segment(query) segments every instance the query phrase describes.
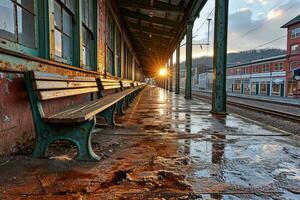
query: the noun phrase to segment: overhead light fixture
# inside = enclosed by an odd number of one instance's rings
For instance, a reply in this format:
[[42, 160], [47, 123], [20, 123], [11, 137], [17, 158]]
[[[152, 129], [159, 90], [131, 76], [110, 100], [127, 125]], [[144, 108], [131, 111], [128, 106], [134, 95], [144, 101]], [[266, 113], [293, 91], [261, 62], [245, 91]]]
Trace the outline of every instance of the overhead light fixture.
[[149, 38], [152, 38], [152, 34], [149, 34]]

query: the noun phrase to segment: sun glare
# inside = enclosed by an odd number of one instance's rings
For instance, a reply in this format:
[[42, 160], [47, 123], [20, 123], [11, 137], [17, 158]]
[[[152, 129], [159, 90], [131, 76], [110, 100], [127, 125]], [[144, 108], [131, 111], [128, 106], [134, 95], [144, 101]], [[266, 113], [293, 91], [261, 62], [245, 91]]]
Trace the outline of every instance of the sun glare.
[[166, 76], [167, 74], [168, 73], [166, 68], [163, 68], [159, 70], [159, 75], [162, 76]]

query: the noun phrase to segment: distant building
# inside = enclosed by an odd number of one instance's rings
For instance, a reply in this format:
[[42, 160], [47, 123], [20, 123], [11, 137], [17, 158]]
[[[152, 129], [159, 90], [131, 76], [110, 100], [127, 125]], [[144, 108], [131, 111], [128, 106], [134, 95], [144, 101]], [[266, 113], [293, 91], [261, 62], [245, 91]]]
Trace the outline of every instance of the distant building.
[[[227, 72], [227, 92], [232, 93], [237, 93], [251, 95], [260, 95], [294, 97], [300, 98], [300, 15], [299, 15], [281, 27], [288, 29], [287, 51], [287, 55], [276, 56], [258, 60], [256, 60], [246, 63], [241, 64], [237, 63], [228, 65]], [[202, 89], [206, 89], [210, 90], [211, 88], [208, 83], [212, 76], [212, 73], [203, 73], [199, 75], [198, 87]]]
[[212, 90], [213, 81], [212, 78], [212, 69], [211, 69], [206, 72], [205, 72], [198, 74], [198, 80], [199, 78], [198, 85], [199, 89], [203, 89]]
[[288, 30], [287, 53], [287, 82], [288, 82], [287, 86], [288, 94], [300, 97], [300, 15], [299, 15], [281, 27], [283, 28], [287, 28]]
[[252, 95], [257, 95], [280, 96], [286, 96], [287, 94], [285, 90], [286, 86], [286, 55], [279, 56], [263, 59], [253, 61], [249, 63], [228, 67], [227, 72], [227, 91], [229, 92], [245, 94]]

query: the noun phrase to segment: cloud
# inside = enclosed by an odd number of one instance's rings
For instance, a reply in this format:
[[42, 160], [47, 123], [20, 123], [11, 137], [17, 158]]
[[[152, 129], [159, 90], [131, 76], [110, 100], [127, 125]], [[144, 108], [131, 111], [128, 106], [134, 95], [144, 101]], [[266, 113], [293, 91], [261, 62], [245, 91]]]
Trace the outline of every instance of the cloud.
[[[229, 15], [228, 40], [228, 51], [230, 52], [243, 51], [253, 49], [263, 44], [265, 44], [277, 38], [287, 35], [287, 30], [280, 27], [298, 15], [299, 15], [300, 5], [300, 0], [288, 0], [280, 6], [279, 6], [269, 11], [259, 13], [253, 7], [249, 6], [241, 5], [241, 8]], [[275, 48], [286, 49], [286, 37], [281, 39], [259, 48]], [[197, 57], [206, 56], [207, 54], [206, 46], [193, 46], [193, 57]], [[201, 37], [197, 37], [193, 42], [195, 44], [203, 44], [207, 42], [206, 24], [203, 29]], [[210, 40], [211, 42], [208, 55], [212, 55], [213, 51], [214, 23], [214, 19], [211, 25]], [[264, 2], [270, 3], [270, 2], [275, 0], [244, 0], [248, 3], [255, 3], [264, 4]], [[185, 45], [181, 49], [181, 60], [185, 60]], [[202, 24], [202, 20], [198, 23]]]
[[[251, 49], [275, 39], [280, 37], [286, 34], [286, 29], [279, 28], [284, 24], [298, 15], [299, 11], [300, 1], [290, 0], [288, 3], [271, 10], [265, 18], [257, 20], [253, 20], [253, 11], [246, 9], [242, 9], [234, 13], [229, 16], [229, 51], [237, 51]], [[268, 45], [261, 47], [264, 48], [277, 48], [286, 49], [286, 39], [284, 38]], [[248, 2], [262, 2], [259, 0], [248, 0]]]
[[274, 9], [270, 11], [267, 16], [268, 20], [273, 20], [271, 19], [277, 18], [283, 15], [284, 14], [284, 10], [280, 9]]
[[264, 5], [268, 4], [271, 0], [244, 0], [247, 2], [245, 3], [251, 4], [258, 3], [262, 5]]

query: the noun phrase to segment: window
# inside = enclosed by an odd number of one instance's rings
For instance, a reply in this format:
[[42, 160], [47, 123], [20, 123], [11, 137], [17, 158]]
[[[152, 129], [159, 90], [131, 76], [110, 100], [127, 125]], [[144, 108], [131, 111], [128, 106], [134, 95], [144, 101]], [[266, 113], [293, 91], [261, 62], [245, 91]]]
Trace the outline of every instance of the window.
[[241, 75], [245, 74], [245, 69], [243, 67], [241, 70], [240, 68], [240, 73]]
[[54, 14], [55, 18], [54, 22], [55, 24], [55, 54], [57, 61], [61, 61], [72, 65], [73, 45], [72, 39], [73, 35], [74, 11], [74, 1], [70, 0], [55, 0], [54, 3]]
[[275, 66], [274, 71], [283, 71], [284, 69], [282, 61], [281, 63], [276, 63]]
[[270, 64], [264, 64], [263, 67], [263, 72], [270, 72]]
[[23, 46], [28, 47], [33, 49], [36, 48], [36, 43], [35, 22], [36, 16], [35, 11], [34, 0], [1, 0], [0, 7], [0, 38], [1, 38], [17, 43], [21, 44]]
[[96, 64], [93, 62], [94, 54], [94, 37], [95, 39], [94, 32], [94, 24], [93, 26], [94, 20], [94, 11], [93, 0], [83, 0], [82, 3], [82, 24], [83, 46], [82, 44], [83, 64], [84, 68], [91, 70], [92, 70], [92, 65]]
[[129, 49], [127, 49], [127, 74], [126, 78], [130, 80], [132, 79], [132, 64], [133, 64], [132, 60], [133, 58], [131, 52], [130, 53]]
[[258, 73], [259, 71], [259, 66], [254, 66], [253, 69], [253, 73]]
[[292, 39], [299, 38], [300, 36], [300, 27], [298, 28], [296, 28], [292, 30]]
[[291, 54], [299, 54], [300, 52], [300, 45], [298, 44], [294, 45], [292, 45], [291, 48]]
[[267, 93], [267, 89], [268, 85], [267, 82], [261, 82], [260, 85], [260, 93], [262, 94], [266, 94]]
[[116, 58], [117, 72], [117, 76], [120, 77], [121, 77], [121, 50], [122, 52], [121, 43], [121, 33], [117, 27], [116, 30]]
[[235, 80], [234, 85], [234, 91], [240, 91], [241, 89], [241, 80]]
[[107, 22], [106, 29], [107, 27], [106, 38], [106, 68], [109, 73], [111, 73], [111, 75], [115, 75], [114, 68], [114, 32], [115, 26], [114, 22], [110, 13], [109, 12], [107, 18]]

